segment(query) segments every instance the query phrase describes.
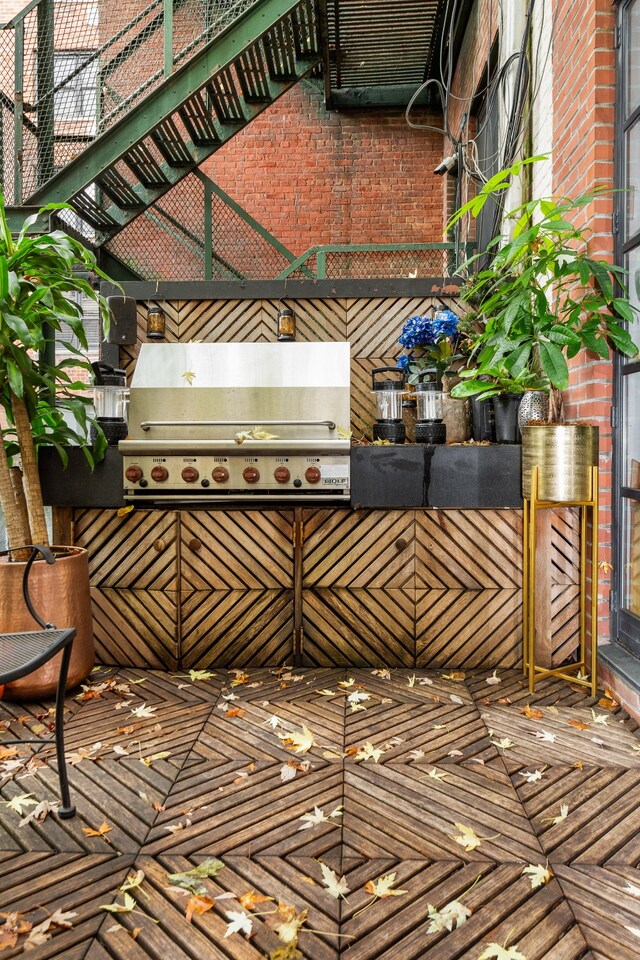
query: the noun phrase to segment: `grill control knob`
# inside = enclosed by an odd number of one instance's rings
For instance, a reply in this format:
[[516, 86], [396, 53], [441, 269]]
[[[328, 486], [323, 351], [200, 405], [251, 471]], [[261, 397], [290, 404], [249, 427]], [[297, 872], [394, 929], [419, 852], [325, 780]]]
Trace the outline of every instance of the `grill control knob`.
[[255, 467], [246, 467], [243, 471], [243, 476], [244, 480], [248, 483], [256, 483], [260, 478], [259, 470]]
[[222, 483], [227, 481], [229, 477], [229, 472], [226, 467], [222, 466], [217, 466], [212, 472], [212, 479], [217, 483]]
[[182, 469], [181, 475], [183, 480], [188, 483], [192, 483], [197, 481], [199, 477], [199, 473], [197, 469], [191, 466], [188, 466]]
[[318, 483], [321, 476], [321, 472], [319, 468], [314, 466], [310, 466], [305, 471], [305, 479], [310, 483]]
[[278, 483], [287, 483], [290, 479], [290, 472], [288, 468], [284, 466], [280, 466], [275, 469], [274, 473], [274, 477]]
[[130, 466], [126, 468], [125, 475], [126, 479], [134, 483], [142, 480], [143, 472], [140, 466]]
[[293, 486], [299, 489], [302, 485], [302, 480], [298, 478], [296, 478], [293, 482]]
[[151, 471], [151, 477], [153, 481], [158, 482], [165, 482], [168, 478], [168, 471], [165, 467], [161, 466], [154, 466]]

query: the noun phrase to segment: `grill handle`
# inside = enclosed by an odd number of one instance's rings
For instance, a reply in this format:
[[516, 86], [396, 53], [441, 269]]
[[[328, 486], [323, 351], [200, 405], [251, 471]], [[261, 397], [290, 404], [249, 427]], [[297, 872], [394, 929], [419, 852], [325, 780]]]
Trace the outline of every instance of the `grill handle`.
[[329, 420], [230, 420], [159, 420], [150, 421], [146, 420], [140, 423], [141, 430], [147, 431], [154, 427], [212, 426], [247, 426], [259, 424], [261, 426], [325, 426], [330, 430], [336, 429], [335, 421]]

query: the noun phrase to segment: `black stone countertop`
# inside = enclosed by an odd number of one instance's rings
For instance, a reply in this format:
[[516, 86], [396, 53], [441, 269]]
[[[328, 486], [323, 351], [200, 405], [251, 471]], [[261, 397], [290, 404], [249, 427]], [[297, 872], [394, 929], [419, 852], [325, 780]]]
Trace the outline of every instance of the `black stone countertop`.
[[[408, 508], [421, 507], [463, 509], [522, 508], [521, 485], [521, 447], [517, 445], [452, 444], [439, 446], [425, 445], [353, 446], [351, 452], [351, 504], [353, 508]], [[104, 460], [91, 472], [81, 448], [68, 448], [69, 465], [66, 471], [53, 447], [40, 450], [40, 470], [45, 501], [49, 505], [74, 507], [115, 508], [122, 505], [122, 459], [116, 447], [109, 447]], [[248, 499], [248, 505], [276, 510], [283, 502], [255, 502]], [[224, 507], [224, 501], [214, 501], [206, 507]], [[301, 506], [311, 506], [308, 500], [293, 500]], [[234, 500], [234, 509], [241, 505]]]

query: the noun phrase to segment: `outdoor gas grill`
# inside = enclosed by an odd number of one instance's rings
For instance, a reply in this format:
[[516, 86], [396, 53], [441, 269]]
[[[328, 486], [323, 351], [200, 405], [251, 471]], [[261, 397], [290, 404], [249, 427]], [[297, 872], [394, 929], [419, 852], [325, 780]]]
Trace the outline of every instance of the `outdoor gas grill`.
[[170, 502], [207, 503], [212, 501], [298, 499], [322, 501], [349, 499], [350, 354], [348, 342], [310, 343], [292, 342], [288, 343], [199, 343], [142, 345], [131, 385], [127, 438], [118, 444], [124, 460], [124, 499], [157, 504]]

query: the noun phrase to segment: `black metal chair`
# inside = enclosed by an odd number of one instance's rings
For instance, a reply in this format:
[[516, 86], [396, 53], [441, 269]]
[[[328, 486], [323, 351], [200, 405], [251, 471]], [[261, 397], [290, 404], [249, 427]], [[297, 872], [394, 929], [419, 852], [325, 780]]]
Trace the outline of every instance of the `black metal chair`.
[[[62, 650], [62, 660], [57, 686], [55, 712], [55, 740], [62, 805], [57, 812], [61, 818], [72, 818], [75, 813], [75, 806], [71, 803], [65, 758], [64, 735], [64, 705], [66, 684], [73, 641], [76, 634], [75, 628], [57, 629], [53, 623], [43, 621], [33, 607], [29, 593], [28, 580], [33, 563], [39, 552], [49, 565], [55, 563], [55, 557], [49, 548], [38, 545], [30, 544], [22, 547], [0, 551], [0, 557], [21, 550], [31, 549], [32, 553], [25, 565], [22, 587], [25, 603], [31, 615], [40, 626], [41, 630], [0, 635], [0, 686], [33, 673]], [[12, 741], [16, 743], [51, 743], [47, 738], [25, 738]]]

